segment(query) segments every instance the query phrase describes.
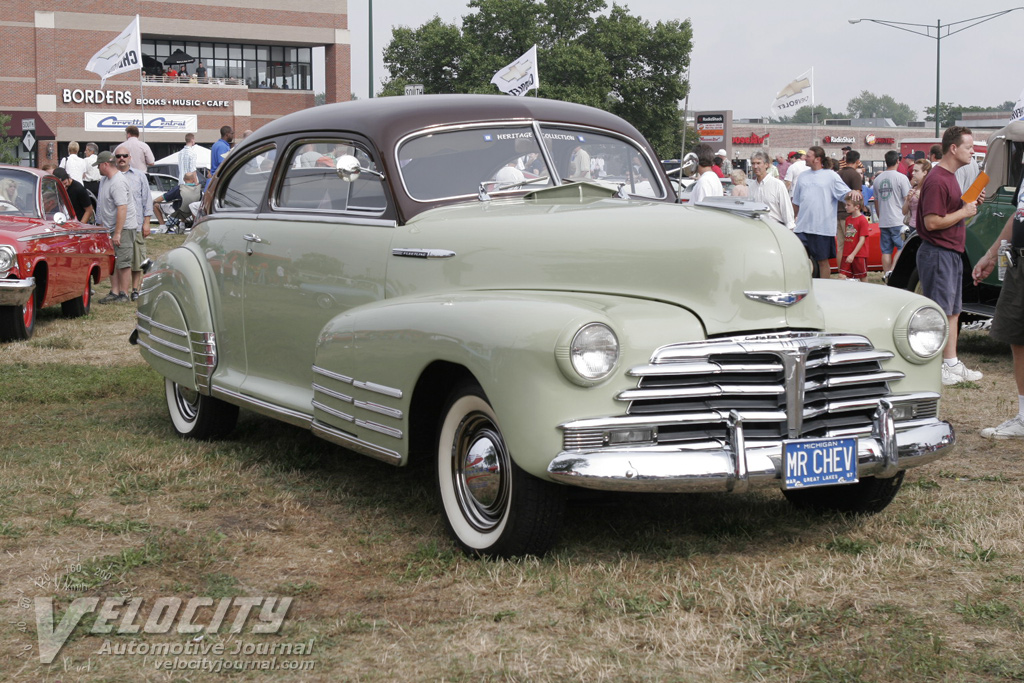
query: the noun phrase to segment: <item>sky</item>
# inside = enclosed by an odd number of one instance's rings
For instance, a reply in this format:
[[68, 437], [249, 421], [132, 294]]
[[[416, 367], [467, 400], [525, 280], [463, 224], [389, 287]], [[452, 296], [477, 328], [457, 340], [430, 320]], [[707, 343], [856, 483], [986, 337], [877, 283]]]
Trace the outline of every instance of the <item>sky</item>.
[[[936, 23], [954, 24], [953, 30], [973, 24], [969, 19], [1016, 7], [1012, 2], [933, 0], [861, 0], [852, 4], [832, 0], [716, 1], [620, 0], [619, 4], [648, 22], [690, 19], [693, 29], [690, 110], [732, 110], [734, 118], [765, 117], [777, 92], [813, 66], [815, 102], [845, 113], [848, 101], [864, 91], [891, 96], [915, 110], [922, 121], [926, 106], [934, 106], [936, 90], [936, 39], [866, 21], [851, 26], [848, 19], [859, 18], [929, 25], [934, 37]], [[941, 101], [964, 105], [995, 106], [1009, 100], [1016, 102], [1024, 85], [1024, 60], [1018, 49], [1024, 29], [1024, 7], [950, 36], [941, 38]], [[434, 0], [425, 3], [406, 0], [378, 0], [373, 3], [374, 55], [373, 75], [377, 91], [388, 74], [381, 58], [394, 26], [419, 27], [437, 15], [446, 23], [458, 23], [469, 11], [467, 0]], [[349, 0], [349, 27], [352, 38], [352, 89], [358, 98], [368, 97], [368, 0]], [[543, 86], [544, 69], [542, 52], [537, 69]], [[924, 32], [926, 27], [907, 27]], [[507, 55], [510, 62], [520, 55]]]

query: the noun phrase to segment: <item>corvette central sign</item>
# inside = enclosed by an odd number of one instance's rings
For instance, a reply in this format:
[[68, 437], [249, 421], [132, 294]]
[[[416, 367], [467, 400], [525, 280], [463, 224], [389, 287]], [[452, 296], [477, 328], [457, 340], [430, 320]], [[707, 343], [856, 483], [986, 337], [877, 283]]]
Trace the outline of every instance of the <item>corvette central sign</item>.
[[127, 125], [134, 125], [149, 131], [159, 132], [194, 133], [198, 131], [197, 121], [198, 116], [194, 114], [146, 114], [144, 124], [142, 114], [132, 113], [122, 113], [114, 114], [90, 112], [85, 112], [85, 131], [96, 132], [117, 131], [122, 133]]

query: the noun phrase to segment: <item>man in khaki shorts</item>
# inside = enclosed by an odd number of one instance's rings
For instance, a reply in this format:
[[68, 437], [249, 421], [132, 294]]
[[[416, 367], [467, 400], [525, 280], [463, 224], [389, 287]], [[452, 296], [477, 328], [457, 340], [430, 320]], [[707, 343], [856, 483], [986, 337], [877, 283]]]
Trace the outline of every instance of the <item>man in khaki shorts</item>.
[[127, 180], [116, 167], [113, 154], [107, 150], [98, 154], [93, 166], [97, 167], [102, 177], [100, 183], [96, 214], [97, 223], [105, 227], [110, 234], [115, 251], [115, 268], [111, 276], [111, 292], [97, 302], [101, 304], [129, 302], [127, 291], [130, 286], [130, 270], [134, 251], [135, 231], [127, 227], [136, 225], [137, 216], [135, 207]]

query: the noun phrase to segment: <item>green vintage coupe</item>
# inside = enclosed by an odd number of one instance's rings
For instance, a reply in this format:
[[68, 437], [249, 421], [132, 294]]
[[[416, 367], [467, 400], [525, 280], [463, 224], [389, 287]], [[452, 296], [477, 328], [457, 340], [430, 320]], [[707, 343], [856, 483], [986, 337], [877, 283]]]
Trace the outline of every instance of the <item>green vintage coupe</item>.
[[946, 455], [955, 442], [952, 427], [939, 419], [940, 357], [947, 330], [943, 313], [922, 296], [885, 287], [811, 280], [805, 250], [789, 230], [767, 218], [766, 207], [727, 198], [709, 207], [679, 206], [650, 146], [631, 125], [604, 111], [552, 100], [498, 96], [422, 96], [378, 99], [317, 107], [268, 123], [229, 154], [206, 195], [205, 214], [184, 244], [159, 260], [143, 282], [134, 337], [144, 358], [166, 379], [166, 398], [174, 428], [181, 436], [206, 439], [230, 433], [240, 407], [305, 428], [342, 447], [400, 466], [425, 458], [433, 463], [447, 525], [455, 541], [469, 553], [498, 557], [545, 552], [556, 540], [568, 487], [644, 492], [742, 492], [754, 487], [778, 487], [793, 504], [815, 509], [873, 513], [885, 507], [899, 490], [905, 470]]

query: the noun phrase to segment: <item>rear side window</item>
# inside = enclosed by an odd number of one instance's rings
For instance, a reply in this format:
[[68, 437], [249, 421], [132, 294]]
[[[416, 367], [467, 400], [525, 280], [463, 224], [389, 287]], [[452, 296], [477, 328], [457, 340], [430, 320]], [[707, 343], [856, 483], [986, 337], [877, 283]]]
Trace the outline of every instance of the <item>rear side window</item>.
[[52, 220], [54, 213], [61, 212], [68, 216], [72, 214], [63, 201], [62, 196], [57, 187], [57, 181], [52, 178], [46, 178], [42, 180], [41, 189], [44, 210], [46, 218]]
[[273, 144], [250, 152], [238, 164], [234, 166], [218, 189], [216, 209], [220, 211], [239, 211], [254, 212], [258, 210], [270, 181], [277, 151]]
[[[383, 180], [375, 172], [378, 166], [367, 150], [360, 144], [344, 139], [317, 139], [300, 141], [291, 148], [285, 167], [284, 176], [274, 202], [275, 208], [283, 210], [317, 211], [351, 213], [365, 215], [380, 215], [387, 209], [387, 201]], [[339, 177], [336, 166], [339, 159], [346, 156], [355, 157], [364, 170], [355, 180], [347, 181]]]

